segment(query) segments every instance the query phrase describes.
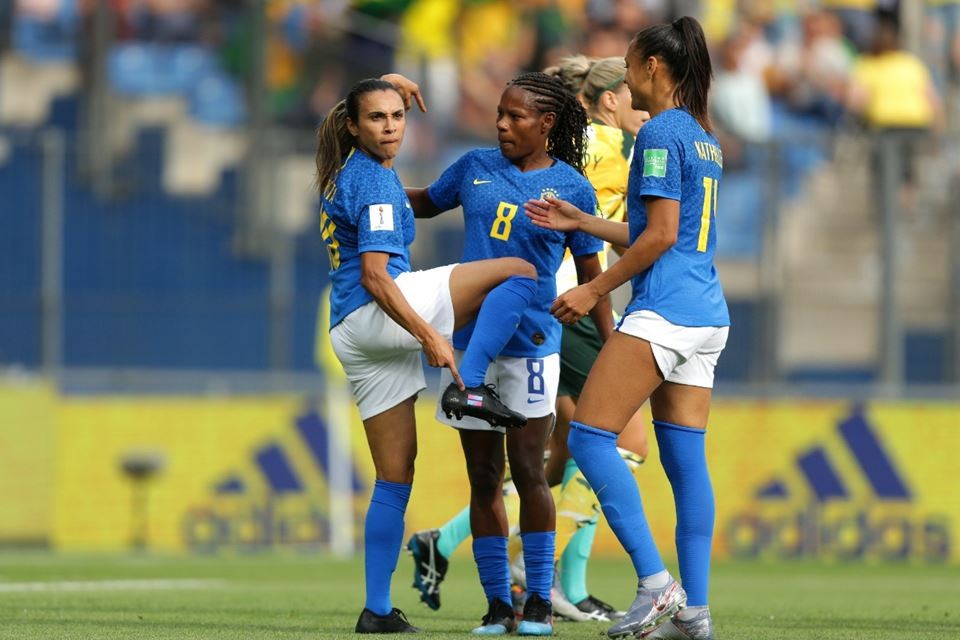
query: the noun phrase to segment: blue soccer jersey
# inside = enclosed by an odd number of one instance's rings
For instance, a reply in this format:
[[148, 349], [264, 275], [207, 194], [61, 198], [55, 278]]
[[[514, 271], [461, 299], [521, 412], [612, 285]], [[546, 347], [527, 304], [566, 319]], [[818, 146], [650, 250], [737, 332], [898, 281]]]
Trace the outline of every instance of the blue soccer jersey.
[[[548, 312], [556, 296], [555, 276], [567, 247], [575, 257], [603, 251], [603, 242], [587, 234], [553, 231], [536, 227], [523, 212], [523, 204], [530, 199], [551, 195], [568, 200], [587, 212], [597, 208], [594, 190], [590, 183], [572, 167], [558, 160], [550, 167], [523, 173], [496, 149], [483, 149], [468, 152], [446, 170], [428, 190], [429, 197], [440, 210], [448, 210], [462, 204], [465, 221], [464, 262], [503, 257], [520, 257], [534, 265], [538, 274], [538, 291], [523, 317], [516, 332], [500, 354], [515, 357], [536, 357], [559, 352], [561, 326]], [[454, 336], [454, 347], [464, 349], [472, 332], [472, 324]]]
[[392, 278], [410, 270], [408, 246], [413, 242], [415, 234], [414, 219], [411, 205], [395, 171], [384, 167], [361, 151], [354, 149], [347, 158], [336, 180], [334, 193], [321, 196], [321, 234], [327, 246], [331, 266], [330, 327], [334, 327], [354, 310], [374, 299], [361, 284], [361, 254], [369, 251], [389, 253], [387, 269]]
[[722, 169], [722, 154], [717, 139], [705, 131], [691, 114], [683, 108], [676, 108], [657, 115], [641, 128], [635, 144], [628, 185], [628, 209], [630, 241], [634, 242], [647, 226], [647, 214], [644, 197], [665, 198], [680, 201], [680, 215], [678, 235], [675, 245], [656, 260], [652, 266], [632, 278], [632, 299], [625, 311], [652, 310], [674, 324], [684, 326], [726, 326], [730, 324], [727, 306], [713, 261], [716, 245], [716, 204]]

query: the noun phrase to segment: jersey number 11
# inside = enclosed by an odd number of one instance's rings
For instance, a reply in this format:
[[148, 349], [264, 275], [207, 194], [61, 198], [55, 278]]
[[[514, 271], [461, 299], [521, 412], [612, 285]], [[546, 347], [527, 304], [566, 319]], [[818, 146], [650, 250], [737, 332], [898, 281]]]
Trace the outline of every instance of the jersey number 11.
[[716, 218], [717, 194], [719, 181], [709, 177], [703, 177], [704, 195], [700, 229], [697, 248], [697, 252], [706, 252], [709, 238], [709, 233], [711, 222], [711, 217]]

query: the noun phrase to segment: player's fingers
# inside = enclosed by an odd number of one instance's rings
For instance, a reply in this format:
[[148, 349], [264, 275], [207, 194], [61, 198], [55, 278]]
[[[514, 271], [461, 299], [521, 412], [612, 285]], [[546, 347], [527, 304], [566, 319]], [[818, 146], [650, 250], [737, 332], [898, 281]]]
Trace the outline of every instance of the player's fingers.
[[454, 380], [459, 388], [464, 391], [465, 386], [454, 361], [453, 362], [452, 358], [448, 364], [448, 367]]
[[419, 108], [423, 113], [427, 113], [427, 108], [424, 100], [418, 88], [417, 90], [413, 92], [413, 96], [416, 101]]

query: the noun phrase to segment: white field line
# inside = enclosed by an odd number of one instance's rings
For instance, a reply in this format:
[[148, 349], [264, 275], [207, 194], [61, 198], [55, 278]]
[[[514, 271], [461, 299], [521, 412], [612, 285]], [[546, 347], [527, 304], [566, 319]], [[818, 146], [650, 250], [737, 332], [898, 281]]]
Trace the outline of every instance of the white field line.
[[219, 588], [225, 585], [225, 581], [216, 579], [119, 579], [115, 580], [66, 581], [30, 582], [0, 582], [0, 593], [57, 592], [112, 591], [131, 590], [179, 590]]

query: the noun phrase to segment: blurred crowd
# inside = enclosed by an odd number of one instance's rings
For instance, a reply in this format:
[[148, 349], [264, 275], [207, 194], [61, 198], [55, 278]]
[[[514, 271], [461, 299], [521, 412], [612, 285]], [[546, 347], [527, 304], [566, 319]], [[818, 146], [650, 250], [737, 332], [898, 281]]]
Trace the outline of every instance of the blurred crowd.
[[[542, 68], [575, 51], [593, 56], [623, 55], [631, 36], [646, 25], [689, 13], [700, 18], [713, 48], [716, 80], [713, 100], [716, 122], [735, 153], [737, 142], [764, 142], [776, 135], [792, 135], [854, 122], [877, 128], [934, 128], [944, 126], [944, 100], [957, 82], [960, 57], [960, 0], [924, 0], [919, 51], [907, 52], [902, 35], [901, 8], [896, 0], [108, 0], [114, 41], [199, 45], [213, 51], [223, 69], [243, 83], [255, 62], [256, 6], [265, 6], [267, 110], [276, 123], [314, 127], [352, 81], [396, 69], [420, 81], [430, 102], [432, 128], [440, 134], [482, 139], [491, 137], [495, 103], [505, 82], [522, 70]], [[98, 0], [16, 0], [0, 3], [1, 47], [9, 47], [17, 36], [16, 21], [26, 19], [41, 25], [48, 37], [83, 38]]]

